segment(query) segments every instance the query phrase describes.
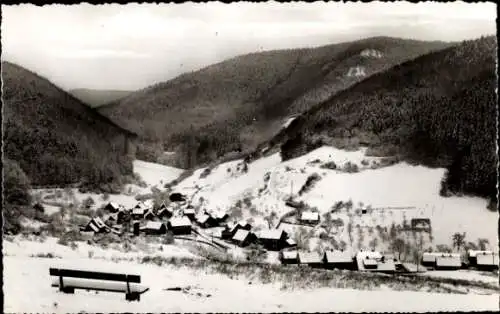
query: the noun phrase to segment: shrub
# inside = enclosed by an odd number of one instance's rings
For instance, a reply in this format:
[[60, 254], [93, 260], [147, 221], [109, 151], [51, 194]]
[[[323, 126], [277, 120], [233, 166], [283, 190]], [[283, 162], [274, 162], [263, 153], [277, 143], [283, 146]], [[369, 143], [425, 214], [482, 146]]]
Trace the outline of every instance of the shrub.
[[263, 261], [266, 260], [267, 256], [267, 250], [265, 250], [262, 246], [254, 244], [250, 245], [245, 253], [245, 257], [247, 261], [254, 263], [258, 263]]
[[349, 161], [345, 163], [343, 167], [343, 171], [344, 171], [348, 173], [354, 173], [359, 172], [359, 168], [358, 165]]
[[175, 238], [173, 233], [169, 230], [165, 235], [163, 239], [163, 244], [169, 245], [174, 243], [175, 242]]
[[199, 178], [202, 179], [208, 176], [209, 174], [210, 176], [211, 171], [212, 170], [208, 167], [204, 169], [200, 175]]
[[307, 192], [313, 187], [315, 183], [319, 181], [321, 178], [317, 173], [313, 173], [308, 177], [306, 181], [302, 187], [299, 191], [299, 195], [301, 195]]
[[110, 197], [109, 193], [103, 193], [102, 198], [103, 201], [108, 201]]
[[335, 170], [337, 169], [337, 166], [335, 162], [333, 161], [329, 161], [331, 162], [328, 162], [320, 166], [320, 168]]

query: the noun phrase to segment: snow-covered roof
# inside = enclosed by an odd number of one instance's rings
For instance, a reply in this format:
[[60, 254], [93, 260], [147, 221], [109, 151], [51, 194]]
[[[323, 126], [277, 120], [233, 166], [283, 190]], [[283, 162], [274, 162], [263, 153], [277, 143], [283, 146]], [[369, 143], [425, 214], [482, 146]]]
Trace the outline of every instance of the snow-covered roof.
[[145, 227], [147, 229], [156, 230], [160, 230], [161, 228], [164, 224], [162, 222], [152, 221], [148, 221]]
[[201, 223], [205, 223], [210, 217], [210, 216], [206, 214], [203, 214], [196, 216], [196, 218], [195, 218], [197, 222]]
[[97, 227], [100, 228], [104, 228], [105, 226], [105, 225], [101, 218], [100, 217], [96, 217], [95, 219], [94, 217], [94, 222], [95, 222]]
[[436, 259], [436, 266], [459, 267], [461, 267], [461, 260], [460, 255], [456, 256], [452, 255], [447, 255], [449, 256], [437, 256]]
[[292, 240], [294, 239], [289, 238], [286, 240], [287, 244], [293, 246], [291, 245], [295, 245], [297, 244], [296, 241]]
[[154, 205], [154, 201], [150, 199], [148, 200], [143, 201], [144, 206], [146, 206], [148, 208], [152, 208]]
[[110, 206], [115, 209], [119, 209], [120, 205], [118, 203], [114, 202], [110, 202], [106, 205], [109, 206]]
[[395, 263], [393, 258], [388, 258], [386, 257], [383, 263], [379, 261], [377, 264], [377, 270], [384, 271], [394, 271], [396, 268]]
[[499, 259], [498, 255], [494, 254], [479, 254], [481, 255], [477, 255], [477, 257], [476, 264], [485, 266], [488, 265], [498, 265], [499, 263]]
[[307, 211], [303, 211], [301, 215], [301, 220], [316, 221], [320, 219], [319, 217], [319, 213], [317, 212]]
[[301, 264], [304, 263], [304, 264], [315, 263], [321, 263], [322, 261], [322, 259], [319, 253], [315, 252], [298, 252], [298, 257]]
[[281, 239], [282, 236], [284, 232], [284, 230], [280, 229], [264, 229], [259, 232], [259, 238], [262, 239], [268, 239], [277, 240]]
[[248, 222], [241, 220], [242, 221], [238, 221], [238, 222], [233, 224], [230, 228], [231, 232], [234, 232], [236, 228], [240, 227], [244, 227], [249, 226]]
[[233, 240], [238, 241], [243, 241], [249, 236], [250, 232], [246, 230], [242, 229], [239, 229], [233, 237]]
[[186, 226], [190, 226], [191, 224], [190, 220], [186, 217], [184, 215], [183, 217], [179, 217], [171, 218], [170, 221], [169, 220], [171, 226], [175, 227]]
[[329, 263], [348, 263], [353, 261], [353, 256], [351, 252], [347, 251], [327, 251], [325, 252], [326, 262]]
[[492, 255], [494, 254], [493, 251], [477, 250], [469, 250], [468, 253], [469, 257], [476, 257], [478, 255]]
[[211, 216], [215, 218], [216, 219], [222, 219], [229, 214], [225, 213], [227, 212], [221, 211], [216, 211], [212, 212]]
[[132, 211], [132, 214], [137, 215], [143, 215], [145, 213], [146, 209], [143, 207], [136, 208], [138, 207], [134, 208]]
[[291, 251], [283, 251], [282, 253], [283, 259], [297, 259], [298, 257], [298, 252], [295, 250]]
[[378, 265], [378, 263], [376, 259], [372, 259], [368, 258], [370, 259], [364, 259], [363, 262], [364, 266], [371, 266]]
[[382, 258], [382, 254], [380, 252], [376, 251], [359, 251], [357, 254], [357, 258], [366, 259], [373, 259], [377, 260]]

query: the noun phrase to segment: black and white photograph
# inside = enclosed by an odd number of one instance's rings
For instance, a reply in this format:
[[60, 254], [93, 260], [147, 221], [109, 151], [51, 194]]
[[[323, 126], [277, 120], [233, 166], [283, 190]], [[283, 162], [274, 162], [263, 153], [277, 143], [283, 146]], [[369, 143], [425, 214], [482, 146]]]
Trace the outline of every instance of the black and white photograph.
[[500, 311], [498, 178], [497, 9], [496, 2], [334, 2], [210, 2], [167, 3], [49, 4], [2, 4], [1, 9], [2, 194], [3, 311], [7, 313], [154, 313], [409, 312]]

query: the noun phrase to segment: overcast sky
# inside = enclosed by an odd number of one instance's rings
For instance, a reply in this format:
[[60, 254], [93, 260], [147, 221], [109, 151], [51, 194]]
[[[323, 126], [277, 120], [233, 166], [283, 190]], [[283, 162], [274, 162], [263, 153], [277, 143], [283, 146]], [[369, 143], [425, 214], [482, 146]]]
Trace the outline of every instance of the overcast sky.
[[211, 3], [100, 5], [48, 5], [41, 7], [30, 5], [2, 6], [2, 60], [14, 62], [40, 74], [65, 89], [80, 88], [113, 89], [139, 89], [156, 82], [168, 80], [184, 72], [198, 69], [204, 66], [241, 54], [263, 50], [316, 46], [379, 35], [428, 40], [454, 41], [496, 34], [496, 5], [492, 3], [438, 3], [424, 2], [413, 4], [408, 2], [384, 3], [379, 2], [359, 3], [316, 2], [286, 3], [267, 2], [263, 3]]

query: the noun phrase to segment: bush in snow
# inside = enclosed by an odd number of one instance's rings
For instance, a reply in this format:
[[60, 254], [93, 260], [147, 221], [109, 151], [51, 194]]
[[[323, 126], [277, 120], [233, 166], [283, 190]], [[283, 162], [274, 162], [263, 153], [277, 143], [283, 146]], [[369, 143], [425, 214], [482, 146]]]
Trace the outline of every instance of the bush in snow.
[[207, 169], [206, 167], [200, 175], [199, 178], [202, 179], [208, 176], [209, 174], [210, 176], [211, 170], [211, 169], [207, 167]]
[[348, 173], [354, 173], [359, 172], [359, 168], [358, 165], [349, 161], [345, 163], [343, 167], [343, 171], [344, 171]]
[[336, 170], [337, 168], [337, 166], [335, 162], [333, 161], [329, 161], [331, 162], [328, 162], [320, 166], [320, 168], [327, 169]]
[[315, 183], [321, 179], [321, 178], [317, 173], [313, 173], [308, 177], [306, 181], [302, 187], [299, 191], [299, 195], [301, 195], [307, 192], [313, 187]]
[[262, 262], [267, 259], [267, 250], [265, 250], [262, 246], [255, 244], [251, 244], [253, 245], [250, 245], [245, 253], [245, 257], [247, 261], [254, 263], [258, 263]]

